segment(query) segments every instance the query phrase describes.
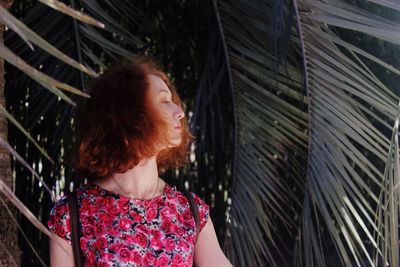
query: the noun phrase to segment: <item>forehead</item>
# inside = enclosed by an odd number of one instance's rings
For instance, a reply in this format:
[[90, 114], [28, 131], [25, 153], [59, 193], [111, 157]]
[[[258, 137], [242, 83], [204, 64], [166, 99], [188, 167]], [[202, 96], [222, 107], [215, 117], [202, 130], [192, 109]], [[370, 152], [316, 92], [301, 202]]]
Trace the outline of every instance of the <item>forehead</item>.
[[166, 83], [160, 78], [154, 75], [149, 75], [149, 93], [153, 94], [154, 95], [164, 91], [164, 92], [169, 93], [170, 93], [170, 91]]

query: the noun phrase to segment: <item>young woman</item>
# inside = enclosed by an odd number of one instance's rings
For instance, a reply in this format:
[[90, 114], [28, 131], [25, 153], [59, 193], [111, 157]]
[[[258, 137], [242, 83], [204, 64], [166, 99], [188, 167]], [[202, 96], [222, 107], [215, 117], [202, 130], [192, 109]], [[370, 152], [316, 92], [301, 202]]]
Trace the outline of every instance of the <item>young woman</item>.
[[[181, 101], [175, 89], [166, 75], [149, 60], [137, 59], [129, 63], [110, 68], [94, 81], [91, 92], [91, 98], [81, 105], [78, 111], [76, 125], [75, 153], [73, 163], [75, 169], [91, 181], [76, 190], [78, 200], [81, 235], [80, 246], [86, 266], [192, 266], [193, 261], [197, 267], [210, 266], [222, 267], [231, 265], [220, 248], [209, 213], [209, 206], [192, 192], [200, 217], [200, 233], [196, 235], [196, 226], [187, 198], [160, 178], [158, 174], [173, 166], [181, 166], [186, 163], [188, 145], [192, 138], [189, 132]], [[74, 266], [71, 239], [69, 210], [66, 197], [62, 197], [55, 205], [50, 214], [48, 225], [54, 236], [50, 241], [51, 266]]]

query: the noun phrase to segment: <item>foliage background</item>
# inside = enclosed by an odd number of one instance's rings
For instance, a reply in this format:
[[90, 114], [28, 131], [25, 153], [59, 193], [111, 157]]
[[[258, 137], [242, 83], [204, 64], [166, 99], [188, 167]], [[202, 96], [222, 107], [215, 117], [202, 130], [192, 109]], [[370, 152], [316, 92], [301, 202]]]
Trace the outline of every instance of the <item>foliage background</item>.
[[[388, 217], [398, 222], [399, 189], [388, 182], [391, 175], [398, 180], [397, 129], [392, 127], [398, 119], [396, 108], [399, 98], [399, 49], [398, 30], [400, 5], [393, 1], [326, 0], [320, 1], [247, 0], [217, 1], [178, 0], [124, 1], [64, 1], [106, 23], [108, 30], [101, 31], [81, 24], [34, 1], [15, 2], [11, 12], [51, 43], [70, 56], [98, 71], [108, 65], [130, 57], [132, 53], [151, 53], [172, 77], [186, 103], [192, 129], [197, 139], [193, 146], [190, 166], [164, 174], [168, 182], [198, 192], [212, 206], [212, 216], [220, 242], [235, 266], [372, 266], [369, 256], [378, 251], [388, 253], [390, 260], [398, 258], [398, 245], [386, 247], [388, 241], [398, 240], [398, 223], [392, 228], [387, 222]], [[68, 166], [68, 153], [72, 139], [72, 107], [47, 91], [13, 67], [7, 65], [7, 108], [48, 152], [55, 164], [48, 162], [20, 131], [10, 125], [9, 141], [33, 166], [58, 195], [73, 182], [74, 187], [80, 182]], [[88, 85], [89, 78], [37, 48], [34, 54], [14, 33], [8, 32], [5, 44], [32, 65], [53, 77], [81, 89]], [[16, 181], [16, 195], [45, 223], [52, 204], [50, 197], [26, 169], [14, 160], [13, 170]], [[47, 238], [21, 215], [21, 226], [42, 258], [47, 261]], [[23, 266], [40, 266], [39, 262], [24, 238], [20, 237]], [[396, 200], [392, 213], [382, 209], [377, 216], [383, 195]], [[368, 56], [356, 56], [351, 45], [368, 52]], [[378, 228], [384, 235], [371, 237]], [[376, 266], [382, 266], [382, 259], [378, 256]], [[390, 65], [379, 64], [373, 56]], [[348, 84], [347, 79], [363, 84]], [[346, 42], [339, 45], [330, 40]], [[357, 209], [348, 209], [353, 203]], [[380, 248], [372, 245], [376, 240]], [[78, 103], [80, 97], [72, 96]]]

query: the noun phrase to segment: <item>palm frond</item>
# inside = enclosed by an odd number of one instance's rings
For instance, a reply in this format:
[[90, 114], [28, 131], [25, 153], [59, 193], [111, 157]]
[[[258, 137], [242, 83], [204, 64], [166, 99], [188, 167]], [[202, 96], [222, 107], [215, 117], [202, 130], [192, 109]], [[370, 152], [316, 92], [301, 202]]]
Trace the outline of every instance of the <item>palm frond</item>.
[[76, 19], [86, 24], [90, 24], [94, 26], [96, 26], [100, 28], [104, 28], [104, 24], [81, 12], [69, 7], [65, 4], [62, 2], [55, 0], [40, 0], [38, 1], [56, 10]]
[[[324, 266], [338, 264], [349, 266], [369, 266], [378, 263], [372, 252], [374, 247], [381, 258], [386, 250], [379, 243], [384, 244], [387, 238], [376, 214], [376, 209], [382, 206], [379, 193], [384, 181], [384, 167], [388, 157], [389, 147], [398, 147], [388, 137], [397, 114], [397, 105], [399, 98], [390, 87], [386, 85], [372, 69], [371, 63], [398, 76], [399, 70], [361, 47], [351, 43], [340, 35], [340, 31], [352, 31], [371, 36], [392, 44], [399, 45], [399, 25], [358, 6], [342, 1], [298, 1], [288, 1], [218, 1], [218, 11], [224, 30], [221, 34], [226, 43], [231, 71], [235, 122], [237, 127], [233, 170], [232, 204], [230, 208], [228, 250], [234, 265], [243, 266], [260, 266], [266, 259], [269, 266]], [[289, 24], [293, 21], [287, 18], [276, 24], [277, 14], [289, 15], [292, 9], [296, 12], [294, 16], [299, 32]], [[269, 36], [283, 40], [280, 44], [269, 43]], [[396, 8], [396, 4], [390, 1], [382, 1], [383, 6]], [[285, 46], [286, 52], [276, 52], [276, 47]], [[395, 236], [394, 226], [384, 228]], [[384, 190], [388, 195], [392, 192], [387, 185]], [[303, 66], [297, 63], [299, 58], [304, 62]], [[397, 249], [392, 243], [388, 248]], [[387, 256], [384, 260], [390, 262]]]

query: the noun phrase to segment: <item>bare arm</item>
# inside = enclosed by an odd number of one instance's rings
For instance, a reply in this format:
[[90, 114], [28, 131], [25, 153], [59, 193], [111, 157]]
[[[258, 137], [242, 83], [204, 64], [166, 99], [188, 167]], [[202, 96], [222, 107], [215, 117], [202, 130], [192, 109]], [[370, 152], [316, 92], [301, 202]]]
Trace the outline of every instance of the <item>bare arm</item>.
[[49, 242], [50, 248], [50, 266], [53, 267], [74, 267], [74, 262], [73, 257], [72, 246], [65, 240], [61, 238], [55, 234], [53, 234], [52, 237]]
[[195, 248], [194, 261], [197, 267], [207, 267], [211, 266], [226, 267], [232, 267], [232, 265], [226, 257], [223, 252], [219, 245], [213, 224], [210, 218], [209, 218], [206, 224], [199, 234], [199, 236]]

